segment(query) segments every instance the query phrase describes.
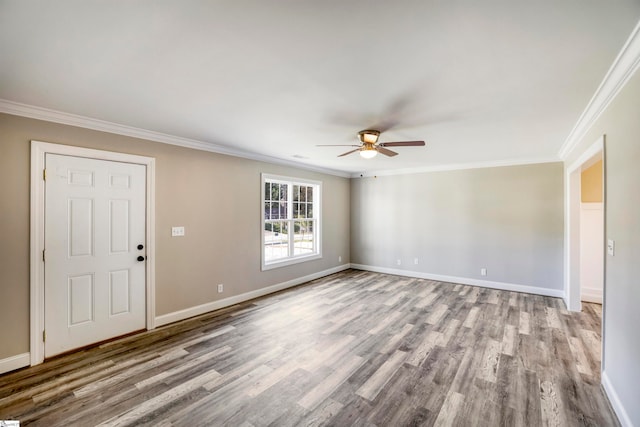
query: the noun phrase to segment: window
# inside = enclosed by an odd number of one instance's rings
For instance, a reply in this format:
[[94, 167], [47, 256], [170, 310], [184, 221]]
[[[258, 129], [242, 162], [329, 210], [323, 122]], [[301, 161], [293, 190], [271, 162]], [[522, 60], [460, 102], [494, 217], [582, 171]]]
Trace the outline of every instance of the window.
[[262, 269], [265, 270], [321, 257], [320, 232], [320, 206], [321, 182], [271, 175], [262, 173]]

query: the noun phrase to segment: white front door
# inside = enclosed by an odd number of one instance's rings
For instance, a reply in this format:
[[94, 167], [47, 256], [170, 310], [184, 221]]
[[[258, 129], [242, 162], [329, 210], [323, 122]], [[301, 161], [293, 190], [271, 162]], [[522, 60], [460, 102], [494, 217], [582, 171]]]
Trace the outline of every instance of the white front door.
[[67, 156], [47, 153], [45, 159], [46, 172], [45, 191], [45, 333], [45, 358], [73, 349], [145, 328], [145, 216], [146, 166], [134, 164]]

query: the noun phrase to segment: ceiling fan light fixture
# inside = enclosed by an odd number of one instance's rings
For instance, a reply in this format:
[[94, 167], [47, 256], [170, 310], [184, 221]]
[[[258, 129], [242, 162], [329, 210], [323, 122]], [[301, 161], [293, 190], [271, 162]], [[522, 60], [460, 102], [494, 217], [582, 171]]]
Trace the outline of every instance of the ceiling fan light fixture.
[[361, 157], [366, 159], [370, 159], [374, 158], [377, 154], [378, 153], [374, 146], [371, 144], [364, 144], [366, 145], [362, 147], [359, 152]]

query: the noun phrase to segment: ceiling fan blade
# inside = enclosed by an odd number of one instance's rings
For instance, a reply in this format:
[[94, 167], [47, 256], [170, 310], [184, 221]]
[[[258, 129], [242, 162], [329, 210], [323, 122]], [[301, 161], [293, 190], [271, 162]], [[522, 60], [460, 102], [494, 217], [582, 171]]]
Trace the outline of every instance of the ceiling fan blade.
[[321, 145], [316, 145], [316, 147], [321, 147], [334, 146], [338, 146], [355, 147], [360, 147], [360, 145], [348, 144], [337, 144], [339, 145], [331, 144], [319, 144]]
[[380, 153], [390, 157], [396, 156], [398, 153], [395, 152], [387, 149], [378, 145], [376, 148], [376, 150]]
[[378, 144], [378, 146], [388, 147], [401, 146], [425, 146], [425, 142], [423, 141], [403, 141], [401, 142], [387, 142]]
[[360, 150], [358, 147], [357, 149], [349, 151], [338, 156], [336, 157], [342, 157], [350, 154]]

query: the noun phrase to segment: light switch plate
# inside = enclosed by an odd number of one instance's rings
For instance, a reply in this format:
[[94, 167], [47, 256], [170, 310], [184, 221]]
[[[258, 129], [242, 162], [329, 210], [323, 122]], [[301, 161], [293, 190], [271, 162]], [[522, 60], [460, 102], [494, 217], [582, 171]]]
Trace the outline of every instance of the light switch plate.
[[179, 226], [177, 227], [172, 227], [171, 233], [172, 237], [177, 237], [184, 236], [185, 234], [185, 229], [183, 226]]
[[610, 239], [608, 239], [607, 244], [607, 251], [608, 255], [613, 256], [614, 256], [615, 247], [615, 243], [614, 240]]

